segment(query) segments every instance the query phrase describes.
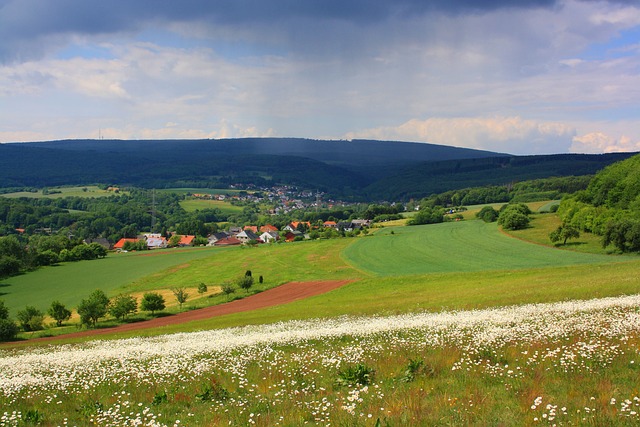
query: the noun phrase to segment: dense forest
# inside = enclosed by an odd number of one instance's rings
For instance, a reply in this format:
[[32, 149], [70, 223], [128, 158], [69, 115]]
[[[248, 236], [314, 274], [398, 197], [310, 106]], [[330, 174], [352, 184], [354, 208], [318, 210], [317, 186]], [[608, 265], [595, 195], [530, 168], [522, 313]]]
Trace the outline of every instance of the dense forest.
[[407, 201], [450, 190], [488, 185], [498, 185], [557, 176], [576, 176], [592, 174], [612, 163], [631, 156], [626, 153], [595, 155], [514, 156], [498, 153], [430, 144], [389, 141], [329, 141], [287, 138], [249, 138], [222, 140], [130, 141], [84, 140], [13, 144], [0, 144], [0, 188], [49, 187], [63, 185], [114, 184], [144, 188], [228, 188], [232, 186], [252, 185], [262, 187], [289, 185], [325, 193], [333, 197], [354, 202], [385, 201]]

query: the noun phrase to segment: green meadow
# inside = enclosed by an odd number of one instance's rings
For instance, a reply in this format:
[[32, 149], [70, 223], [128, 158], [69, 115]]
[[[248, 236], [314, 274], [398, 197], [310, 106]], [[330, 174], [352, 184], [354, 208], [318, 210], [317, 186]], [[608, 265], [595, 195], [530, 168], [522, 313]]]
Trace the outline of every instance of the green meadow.
[[230, 214], [242, 212], [243, 208], [244, 207], [232, 205], [230, 202], [217, 200], [189, 199], [180, 201], [180, 204], [183, 209], [188, 212], [192, 212], [197, 210], [210, 209], [219, 209], [225, 214]]
[[3, 194], [2, 197], [13, 198], [19, 198], [23, 197], [32, 198], [52, 198], [52, 199], [68, 197], [105, 197], [114, 195], [114, 192], [101, 189], [96, 186], [78, 186], [76, 187], [52, 187], [48, 189], [53, 194], [43, 194], [42, 190], [35, 192], [25, 192], [27, 191]]
[[481, 221], [473, 220], [418, 226], [384, 228], [373, 236], [359, 239], [345, 249], [344, 256], [349, 263], [359, 270], [380, 276], [398, 276], [418, 274], [454, 272], [460, 273], [493, 270], [513, 270], [565, 266], [579, 264], [594, 264], [611, 262], [611, 257], [604, 255], [575, 253], [570, 251], [563, 251], [513, 238], [499, 231], [495, 223], [488, 224]]

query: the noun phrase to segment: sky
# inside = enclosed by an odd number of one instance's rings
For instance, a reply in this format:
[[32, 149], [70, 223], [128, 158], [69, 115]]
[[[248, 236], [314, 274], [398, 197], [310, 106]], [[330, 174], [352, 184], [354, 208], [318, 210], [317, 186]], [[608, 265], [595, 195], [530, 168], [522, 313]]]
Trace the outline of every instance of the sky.
[[0, 142], [21, 142], [66, 139], [185, 139], [283, 136], [322, 139], [367, 139], [423, 142], [517, 154], [594, 153], [640, 150], [640, 0], [390, 0], [0, 0]]

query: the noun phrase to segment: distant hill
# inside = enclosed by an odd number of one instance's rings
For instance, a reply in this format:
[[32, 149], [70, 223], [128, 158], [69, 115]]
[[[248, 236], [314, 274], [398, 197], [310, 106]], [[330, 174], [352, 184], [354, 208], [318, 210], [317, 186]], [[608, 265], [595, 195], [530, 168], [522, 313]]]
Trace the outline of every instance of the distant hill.
[[334, 196], [363, 200], [398, 199], [428, 195], [433, 192], [469, 186], [500, 183], [523, 179], [593, 173], [607, 165], [621, 159], [625, 155], [587, 157], [575, 155], [563, 158], [548, 156], [515, 157], [507, 154], [422, 143], [362, 140], [344, 141], [291, 138], [245, 138], [213, 140], [73, 140], [11, 144], [0, 144], [0, 187], [37, 187], [99, 183], [161, 188], [178, 186], [199, 187], [218, 187], [236, 183], [263, 185], [286, 184], [327, 192]]

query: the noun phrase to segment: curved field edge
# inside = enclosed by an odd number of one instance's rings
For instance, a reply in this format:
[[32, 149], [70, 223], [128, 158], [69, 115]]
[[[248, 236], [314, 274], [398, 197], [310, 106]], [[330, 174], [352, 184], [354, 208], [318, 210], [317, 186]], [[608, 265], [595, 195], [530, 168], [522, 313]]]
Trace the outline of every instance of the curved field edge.
[[577, 253], [534, 244], [516, 239], [499, 232], [496, 224], [473, 220], [419, 226], [386, 228], [378, 232], [372, 237], [359, 239], [345, 249], [343, 253], [345, 260], [359, 270], [380, 276], [401, 276], [415, 274], [455, 272], [468, 272], [492, 270], [508, 270], [565, 266], [579, 264], [611, 263], [613, 258], [605, 255]]

